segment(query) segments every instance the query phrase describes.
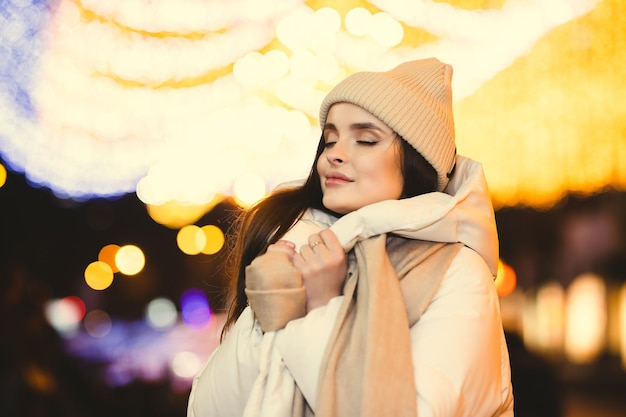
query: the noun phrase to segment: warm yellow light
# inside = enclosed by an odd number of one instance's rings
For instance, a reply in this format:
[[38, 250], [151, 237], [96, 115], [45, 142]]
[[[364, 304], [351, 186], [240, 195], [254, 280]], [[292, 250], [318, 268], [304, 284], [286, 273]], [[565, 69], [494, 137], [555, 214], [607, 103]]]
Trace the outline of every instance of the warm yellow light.
[[498, 295], [502, 297], [506, 296], [510, 294], [515, 290], [517, 281], [515, 272], [511, 266], [507, 264], [500, 260], [498, 263], [497, 275], [495, 280], [495, 284], [497, 289]]
[[244, 207], [248, 207], [255, 203], [264, 197], [266, 192], [265, 183], [261, 177], [255, 174], [249, 173], [241, 176], [236, 180], [233, 189], [233, 195], [236, 202]]
[[262, 75], [259, 70], [262, 66], [263, 55], [258, 52], [250, 52], [241, 59], [237, 61], [233, 68], [233, 75], [237, 81], [245, 85], [257, 82]]
[[[582, 1], [570, 8], [567, 0], [540, 2], [500, 0], [441, 0], [433, 2], [334, 0], [295, 2], [260, 0], [241, 2], [222, 0], [212, 2], [59, 0], [40, 36], [47, 42], [31, 44], [23, 35], [30, 21], [23, 16], [43, 12], [24, 0], [8, 14], [9, 21], [22, 22], [6, 29], [9, 51], [37, 45], [37, 71], [26, 91], [36, 118], [23, 118], [21, 100], [14, 100], [10, 88], [3, 95], [0, 125], [8, 126], [6, 153], [33, 183], [49, 186], [63, 195], [116, 195], [136, 191], [143, 203], [160, 206], [171, 200], [202, 206], [217, 193], [230, 192], [238, 175], [246, 169], [260, 174], [269, 185], [305, 176], [301, 168], [310, 166], [315, 144], [308, 139], [317, 127], [318, 106], [331, 86], [353, 71], [383, 70], [417, 57], [436, 56], [454, 66], [455, 127], [459, 153], [482, 161], [496, 207], [519, 205], [548, 208], [569, 192], [589, 194], [611, 187], [626, 189], [626, 158], [624, 81], [626, 5], [622, 0]], [[253, 111], [264, 124], [241, 111], [253, 101], [299, 113], [307, 122], [306, 131], [287, 130], [284, 118]], [[179, 220], [172, 210], [163, 219], [152, 213], [154, 220], [175, 229], [198, 221], [199, 210]], [[548, 13], [549, 19], [533, 18]]]
[[3, 166], [5, 165], [0, 164], [0, 187], [2, 187], [6, 182], [7, 176], [7, 172], [5, 167]]
[[21, 376], [29, 387], [39, 393], [46, 395], [54, 395], [58, 388], [58, 383], [52, 373], [32, 362], [31, 362], [22, 367]]
[[620, 353], [622, 366], [626, 369], [626, 283], [622, 285], [619, 294], [619, 323], [620, 345]]
[[103, 247], [100, 251], [98, 255], [98, 260], [104, 262], [109, 265], [113, 273], [120, 272], [115, 262], [115, 257], [119, 249], [119, 245], [114, 244], [110, 244]]
[[389, 48], [395, 46], [401, 42], [404, 35], [403, 28], [401, 24], [387, 13], [377, 13], [372, 16], [371, 22], [372, 26], [370, 33], [371, 36], [381, 45]]
[[113, 271], [107, 263], [100, 261], [96, 261], [89, 264], [84, 271], [84, 277], [86, 282], [89, 287], [95, 290], [103, 290], [107, 288], [112, 284], [114, 277]]
[[214, 254], [220, 251], [224, 245], [225, 239], [224, 234], [220, 228], [214, 225], [207, 225], [200, 228], [206, 238], [206, 242], [204, 246], [201, 251], [204, 254]]
[[605, 284], [601, 277], [591, 274], [586, 274], [578, 277], [572, 282], [567, 290], [566, 307], [565, 346], [564, 346], [566, 355], [572, 362], [587, 363], [594, 361], [600, 354], [605, 346], [605, 340], [607, 319], [606, 302], [606, 289]]
[[147, 204], [146, 206], [149, 216], [156, 222], [167, 227], [174, 229], [178, 229], [184, 226], [194, 223], [224, 199], [223, 195], [217, 195], [209, 203], [199, 205], [189, 204], [185, 204], [172, 200], [160, 205], [155, 205]]
[[[523, 55], [512, 61], [511, 65], [487, 81], [470, 95], [454, 104], [459, 153], [477, 159], [483, 163], [496, 208], [504, 206], [525, 205], [548, 210], [569, 192], [585, 195], [604, 190], [609, 186], [623, 190], [626, 186], [626, 166], [623, 162], [626, 154], [626, 137], [624, 133], [626, 98], [621, 93], [626, 85], [620, 65], [626, 58], [624, 23], [626, 18], [623, 12], [626, 3], [615, 0], [596, 2], [590, 12], [545, 32]], [[463, 93], [457, 88], [457, 98]]]
[[536, 309], [537, 343], [540, 350], [545, 353], [561, 353], [563, 344], [564, 322], [565, 294], [563, 288], [557, 283], [549, 283], [541, 287], [537, 293]]
[[188, 255], [196, 255], [200, 253], [206, 245], [207, 239], [201, 228], [195, 225], [187, 225], [180, 229], [177, 235], [177, 245], [182, 252]]
[[115, 257], [115, 262], [119, 270], [122, 274], [130, 276], [135, 275], [143, 269], [145, 265], [145, 257], [142, 250], [138, 247], [134, 245], [125, 245], [120, 247]]
[[348, 32], [356, 36], [362, 36], [366, 35], [369, 31], [370, 24], [372, 19], [371, 13], [367, 9], [360, 7], [349, 10], [345, 18], [345, 25]]
[[533, 291], [529, 291], [524, 294], [522, 306], [522, 335], [524, 346], [530, 350], [539, 350], [540, 348], [538, 327], [537, 324], [538, 320], [537, 317], [538, 315], [536, 306], [537, 304], [536, 295]]

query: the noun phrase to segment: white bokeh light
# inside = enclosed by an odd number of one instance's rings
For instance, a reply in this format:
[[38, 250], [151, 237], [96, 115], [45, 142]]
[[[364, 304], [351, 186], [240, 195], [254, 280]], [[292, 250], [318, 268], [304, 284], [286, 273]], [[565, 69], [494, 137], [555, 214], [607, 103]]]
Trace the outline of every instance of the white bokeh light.
[[147, 305], [145, 312], [145, 320], [152, 328], [159, 329], [166, 329], [170, 328], [176, 324], [178, 316], [175, 304], [170, 300], [166, 298], [156, 298]]
[[348, 32], [356, 36], [364, 36], [369, 32], [372, 18], [372, 14], [368, 10], [364, 8], [359, 7], [350, 10], [346, 15], [345, 20], [346, 30], [347, 28]]
[[236, 200], [242, 205], [247, 207], [258, 201], [266, 195], [266, 186], [262, 177], [254, 173], [245, 173], [236, 179], [234, 185], [233, 194]]
[[[238, 175], [247, 170], [257, 172], [271, 185], [305, 175], [302, 168], [309, 165], [316, 145], [318, 106], [329, 88], [348, 74], [360, 70], [386, 70], [404, 61], [433, 55], [455, 66], [455, 100], [462, 100], [515, 61], [553, 28], [588, 13], [600, 0], [506, 1], [502, 8], [485, 13], [451, 6], [447, 2], [378, 0], [371, 3], [381, 11], [373, 14], [363, 7], [353, 7], [344, 16], [330, 6], [315, 10], [301, 0], [218, 0], [214, 2], [162, 0], [147, 3], [143, 0], [81, 1], [60, 0], [52, 10], [39, 3], [19, 0], [0, 19], [0, 43], [11, 53], [0, 56], [0, 98], [0, 149], [8, 169], [24, 172], [30, 183], [48, 187], [59, 197], [82, 200], [97, 196], [115, 196], [135, 191], [145, 203], [160, 204], [171, 200], [204, 203], [220, 193], [229, 194]], [[284, 119], [263, 108], [282, 107], [306, 116], [308, 130], [295, 132], [281, 128]], [[435, 41], [412, 47], [402, 46], [405, 27], [432, 33]], [[270, 122], [264, 123], [246, 112], [250, 105], [257, 106]]]
[[392, 47], [401, 42], [404, 34], [401, 24], [386, 13], [377, 13], [372, 16], [371, 23], [372, 27], [370, 33], [371, 35], [377, 42], [386, 47]]
[[171, 368], [173, 373], [178, 376], [184, 378], [192, 378], [197, 374], [201, 367], [202, 363], [198, 355], [192, 352], [187, 351], [185, 352], [178, 352], [174, 357], [171, 363]]

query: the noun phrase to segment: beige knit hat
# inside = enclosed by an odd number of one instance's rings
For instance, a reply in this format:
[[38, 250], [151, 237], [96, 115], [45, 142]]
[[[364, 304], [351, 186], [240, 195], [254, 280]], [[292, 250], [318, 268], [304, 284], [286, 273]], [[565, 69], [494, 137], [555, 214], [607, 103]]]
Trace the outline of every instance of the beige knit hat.
[[451, 89], [452, 67], [434, 58], [406, 62], [387, 72], [360, 72], [352, 74], [335, 86], [324, 99], [320, 108], [320, 124], [323, 130], [329, 109], [334, 104], [340, 102], [348, 102], [359, 106], [370, 112], [386, 124], [417, 150], [436, 170], [438, 178], [437, 191], [444, 191], [453, 170], [456, 158], [455, 133], [452, 109], [452, 93]]

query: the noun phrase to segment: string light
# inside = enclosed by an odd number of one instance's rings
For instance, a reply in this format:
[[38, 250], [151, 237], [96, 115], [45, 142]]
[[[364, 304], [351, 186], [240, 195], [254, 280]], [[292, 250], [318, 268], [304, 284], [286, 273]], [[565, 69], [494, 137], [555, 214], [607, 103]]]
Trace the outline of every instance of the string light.
[[[624, 57], [616, 45], [624, 42], [622, 13], [606, 12], [621, 7], [618, 1], [580, 0], [476, 2], [411, 2], [391, 0], [334, 5], [330, 2], [223, 0], [217, 2], [160, 0], [147, 4], [142, 1], [59, 0], [56, 8], [48, 9], [43, 2], [11, 0], [0, 14], [0, 75], [0, 149], [9, 169], [24, 172], [30, 183], [47, 186], [60, 197], [82, 200], [95, 196], [114, 196], [134, 191], [145, 204], [159, 206], [172, 202], [194, 206], [206, 205], [217, 195], [229, 195], [240, 173], [251, 170], [264, 178], [268, 187], [306, 175], [320, 133], [316, 123], [319, 104], [329, 87], [354, 70], [386, 70], [402, 61], [433, 55], [453, 64], [458, 151], [483, 162], [496, 206], [523, 204], [541, 206], [554, 204], [567, 190], [589, 193], [609, 185], [626, 188], [626, 169], [619, 166], [626, 156], [620, 104], [607, 113], [585, 111], [590, 103], [600, 110], [602, 103], [618, 101], [615, 69]], [[576, 55], [582, 59], [566, 67], [572, 73], [566, 87], [558, 86], [564, 67], [537, 71], [523, 63], [560, 62]], [[575, 92], [570, 87], [588, 85], [591, 72], [595, 89]], [[607, 138], [604, 144], [588, 140], [590, 136]]]

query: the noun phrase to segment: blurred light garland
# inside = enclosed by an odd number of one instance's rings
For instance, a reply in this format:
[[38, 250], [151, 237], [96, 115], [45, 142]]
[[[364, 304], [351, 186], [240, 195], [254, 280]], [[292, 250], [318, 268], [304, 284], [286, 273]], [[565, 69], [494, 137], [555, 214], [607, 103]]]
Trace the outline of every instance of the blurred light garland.
[[[565, 190], [592, 192], [609, 184], [626, 187], [626, 175], [613, 165], [586, 169], [588, 184], [544, 170], [550, 179], [530, 181], [532, 170], [550, 161], [554, 153], [576, 134], [550, 139], [549, 153], [535, 165], [519, 163], [517, 156], [540, 156], [541, 150], [523, 145], [528, 136], [544, 137], [541, 125], [520, 119], [507, 128], [524, 134], [505, 147], [480, 124], [506, 113], [506, 105], [517, 103], [520, 97], [503, 97], [509, 89], [487, 98], [482, 94], [560, 27], [600, 8], [620, 8], [617, 0], [558, 0], [458, 1], [352, 0], [335, 5], [331, 1], [225, 0], [212, 1], [134, 0], [100, 2], [95, 0], [7, 0], [0, 4], [0, 153], [10, 170], [23, 172], [33, 185], [49, 187], [57, 196], [80, 200], [98, 196], [113, 196], [135, 191], [147, 205], [163, 205], [171, 201], [200, 206], [232, 191], [241, 175], [257, 175], [269, 190], [278, 183], [307, 175], [320, 130], [316, 125], [318, 104], [331, 86], [355, 70], [385, 70], [405, 60], [433, 56], [453, 64], [459, 152], [483, 161], [496, 205], [552, 205]], [[612, 136], [614, 154], [626, 155], [625, 138]], [[544, 99], [563, 103], [559, 90]], [[502, 103], [505, 108], [485, 107], [490, 102]], [[605, 20], [618, 18], [607, 13]]]

